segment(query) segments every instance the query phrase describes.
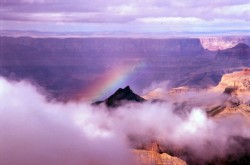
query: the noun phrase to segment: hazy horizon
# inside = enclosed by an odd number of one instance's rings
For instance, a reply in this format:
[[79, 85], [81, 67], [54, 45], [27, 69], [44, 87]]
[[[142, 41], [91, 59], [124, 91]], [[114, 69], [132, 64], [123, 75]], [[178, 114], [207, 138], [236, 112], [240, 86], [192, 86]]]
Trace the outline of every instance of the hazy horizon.
[[192, 32], [188, 31], [178, 32], [165, 32], [157, 33], [149, 32], [145, 33], [137, 32], [139, 33], [133, 32], [126, 32], [122, 31], [112, 32], [83, 32], [79, 31], [71, 32], [56, 32], [48, 31], [26, 30], [8, 30], [4, 29], [6, 30], [0, 30], [0, 36], [15, 37], [24, 37], [45, 38], [91, 38], [95, 37], [122, 38], [148, 38], [157, 39], [178, 38], [208, 38], [213, 37], [217, 38], [226, 37], [250, 37], [250, 30], [248, 31], [227, 31], [219, 32], [221, 31], [215, 32]]

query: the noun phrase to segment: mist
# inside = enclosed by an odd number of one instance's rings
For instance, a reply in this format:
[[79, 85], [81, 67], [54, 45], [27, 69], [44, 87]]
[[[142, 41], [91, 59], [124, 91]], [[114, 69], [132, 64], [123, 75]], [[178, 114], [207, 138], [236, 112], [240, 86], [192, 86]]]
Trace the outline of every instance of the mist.
[[[243, 116], [237, 115], [227, 117], [222, 119], [218, 118], [214, 119], [207, 117], [206, 111], [199, 107], [193, 108], [187, 115], [183, 116], [175, 112], [174, 105], [170, 102], [151, 102], [127, 104], [111, 110], [104, 106], [91, 106], [91, 104], [86, 102], [73, 102], [63, 103], [51, 100], [47, 100], [36, 87], [25, 81], [15, 82], [0, 78], [0, 98], [1, 102], [0, 107], [0, 162], [6, 165], [13, 165], [17, 164], [22, 165], [50, 165], [60, 164], [64, 165], [81, 164], [104, 165], [122, 165], [135, 164], [135, 159], [132, 154], [131, 149], [137, 147], [137, 142], [145, 143], [149, 141], [156, 141], [166, 147], [173, 146], [188, 150], [193, 155], [201, 161], [209, 161], [217, 157], [223, 158], [229, 154], [233, 154], [242, 155], [245, 151], [240, 146], [236, 138], [239, 137], [246, 139], [250, 139], [249, 122], [245, 121]], [[129, 137], [135, 137], [136, 141], [133, 143], [129, 142]], [[185, 159], [185, 155], [181, 158]]]
[[[114, 134], [106, 136], [100, 133], [98, 135], [98, 121], [95, 121], [95, 115], [92, 111], [91, 107], [84, 104], [66, 104], [51, 102], [47, 102], [45, 98], [39, 94], [36, 88], [25, 82], [9, 82], [1, 78], [0, 83], [0, 98], [1, 102], [0, 109], [0, 129], [1, 133], [0, 138], [0, 163], [6, 165], [13, 165], [17, 164], [22, 165], [52, 165], [59, 164], [63, 165], [82, 164], [104, 165], [121, 164], [132, 164], [132, 156], [126, 145], [125, 141]], [[82, 112], [84, 114], [86, 125], [79, 124], [77, 118]]]

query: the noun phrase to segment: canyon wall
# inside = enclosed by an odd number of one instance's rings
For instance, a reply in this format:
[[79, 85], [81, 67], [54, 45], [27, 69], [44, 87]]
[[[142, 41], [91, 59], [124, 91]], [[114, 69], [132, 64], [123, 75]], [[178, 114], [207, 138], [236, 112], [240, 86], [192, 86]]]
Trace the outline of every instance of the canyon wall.
[[212, 51], [228, 49], [233, 47], [240, 43], [244, 43], [248, 45], [250, 45], [250, 37], [203, 37], [199, 39], [204, 49], [207, 49]]

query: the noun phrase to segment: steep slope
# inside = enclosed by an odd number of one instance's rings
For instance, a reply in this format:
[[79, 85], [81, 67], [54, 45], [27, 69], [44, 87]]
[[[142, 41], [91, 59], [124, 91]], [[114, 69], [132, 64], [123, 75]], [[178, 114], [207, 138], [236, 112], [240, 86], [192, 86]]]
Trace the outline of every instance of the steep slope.
[[250, 67], [250, 46], [244, 43], [238, 43], [238, 44], [231, 48], [226, 49], [222, 50], [218, 50], [212, 61], [206, 63], [206, 62], [200, 64], [203, 64], [200, 68], [189, 73], [190, 74], [183, 75], [183, 78], [177, 81], [178, 86], [191, 86], [197, 88], [204, 88], [214, 86], [218, 84], [223, 74], [230, 73], [230, 72], [240, 70], [245, 67]]
[[229, 59], [247, 60], [249, 60], [250, 58], [250, 48], [247, 44], [241, 43], [240, 43], [238, 44], [232, 48], [227, 49], [219, 51], [218, 52], [216, 57], [218, 58]]

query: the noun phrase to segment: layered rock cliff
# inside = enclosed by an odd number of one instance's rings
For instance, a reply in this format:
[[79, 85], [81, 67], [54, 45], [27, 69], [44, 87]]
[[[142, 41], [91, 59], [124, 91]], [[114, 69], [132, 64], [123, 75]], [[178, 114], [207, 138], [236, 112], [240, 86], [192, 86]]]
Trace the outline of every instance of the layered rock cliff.
[[250, 43], [250, 38], [248, 37], [203, 37], [199, 39], [203, 47], [206, 49], [214, 51], [218, 50], [222, 50], [234, 47], [235, 46], [240, 43], [244, 43], [249, 45]]

